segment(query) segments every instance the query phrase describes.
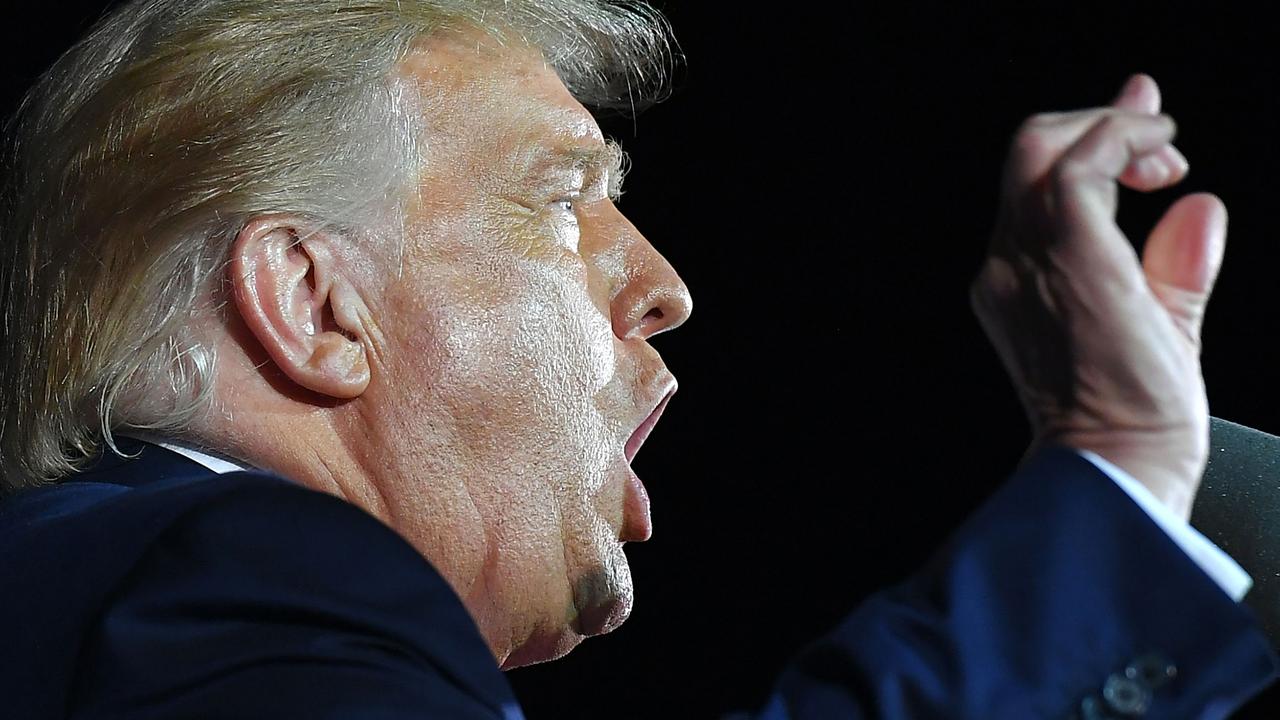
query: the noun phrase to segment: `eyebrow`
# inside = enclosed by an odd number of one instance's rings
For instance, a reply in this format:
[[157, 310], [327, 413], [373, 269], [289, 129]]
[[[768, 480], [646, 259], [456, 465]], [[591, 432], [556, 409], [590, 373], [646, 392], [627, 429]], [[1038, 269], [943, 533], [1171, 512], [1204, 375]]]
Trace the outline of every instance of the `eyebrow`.
[[618, 143], [610, 139], [600, 144], [559, 146], [543, 148], [545, 154], [539, 164], [545, 163], [584, 172], [593, 177], [607, 176], [609, 198], [616, 200], [622, 193], [622, 183], [630, 165], [629, 158]]

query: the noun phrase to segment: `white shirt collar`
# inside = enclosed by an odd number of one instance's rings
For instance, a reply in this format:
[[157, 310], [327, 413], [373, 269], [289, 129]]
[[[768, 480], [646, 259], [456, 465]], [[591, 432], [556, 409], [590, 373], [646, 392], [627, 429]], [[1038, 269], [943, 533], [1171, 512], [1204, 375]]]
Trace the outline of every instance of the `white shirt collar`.
[[121, 436], [133, 438], [159, 446], [183, 456], [204, 467], [218, 474], [246, 471], [250, 468], [224, 456], [216, 456], [205, 450], [199, 449], [189, 444], [169, 438], [163, 438], [132, 430], [127, 433], [116, 433]]

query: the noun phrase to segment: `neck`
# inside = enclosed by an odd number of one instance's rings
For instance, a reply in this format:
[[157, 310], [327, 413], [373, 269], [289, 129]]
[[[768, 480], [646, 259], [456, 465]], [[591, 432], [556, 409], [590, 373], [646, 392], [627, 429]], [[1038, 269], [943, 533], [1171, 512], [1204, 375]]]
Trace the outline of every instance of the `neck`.
[[468, 483], [478, 468], [470, 447], [459, 439], [447, 407], [425, 418], [417, 395], [405, 400], [402, 382], [375, 382], [358, 398], [342, 401], [307, 393], [283, 375], [255, 344], [226, 334], [218, 349], [211, 409], [189, 427], [183, 438], [358, 506], [399, 534], [433, 565], [472, 612], [496, 657], [504, 659], [512, 646], [503, 616], [494, 606], [482, 576], [493, 555], [484, 523]]
[[[221, 362], [217, 372], [217, 383], [210, 411], [189, 426], [182, 439], [290, 480], [305, 487], [332, 495], [358, 506], [389, 525], [389, 506], [379, 491], [372, 475], [360, 462], [361, 455], [354, 451], [350, 430], [359, 427], [357, 401], [342, 403], [327, 402], [320, 398], [295, 398], [277, 391], [279, 384], [266, 376], [262, 367], [249, 362]], [[219, 359], [228, 359], [229, 353], [222, 353]]]

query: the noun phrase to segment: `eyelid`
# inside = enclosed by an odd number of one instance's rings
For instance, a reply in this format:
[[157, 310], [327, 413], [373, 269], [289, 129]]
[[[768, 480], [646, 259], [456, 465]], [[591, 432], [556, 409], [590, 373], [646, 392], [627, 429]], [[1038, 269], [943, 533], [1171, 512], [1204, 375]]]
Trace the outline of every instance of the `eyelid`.
[[583, 200], [583, 192], [576, 190], [571, 192], [558, 195], [552, 202], [552, 204], [556, 204], [568, 202], [573, 205], [576, 205]]

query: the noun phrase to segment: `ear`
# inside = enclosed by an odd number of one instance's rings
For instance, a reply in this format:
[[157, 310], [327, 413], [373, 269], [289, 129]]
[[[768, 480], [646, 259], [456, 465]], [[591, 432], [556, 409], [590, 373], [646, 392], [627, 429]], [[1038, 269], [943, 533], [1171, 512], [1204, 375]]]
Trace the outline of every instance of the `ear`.
[[255, 217], [239, 233], [234, 244], [229, 272], [233, 295], [239, 315], [273, 361], [292, 381], [311, 391], [339, 399], [350, 399], [362, 394], [371, 380], [368, 349], [367, 307], [351, 282], [341, 238], [296, 216], [276, 215]]

